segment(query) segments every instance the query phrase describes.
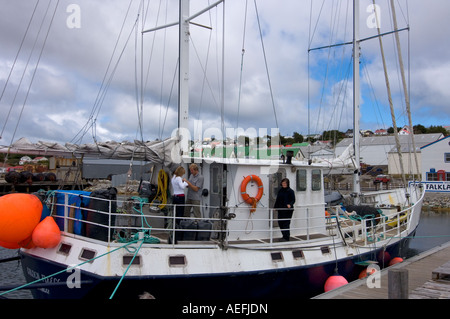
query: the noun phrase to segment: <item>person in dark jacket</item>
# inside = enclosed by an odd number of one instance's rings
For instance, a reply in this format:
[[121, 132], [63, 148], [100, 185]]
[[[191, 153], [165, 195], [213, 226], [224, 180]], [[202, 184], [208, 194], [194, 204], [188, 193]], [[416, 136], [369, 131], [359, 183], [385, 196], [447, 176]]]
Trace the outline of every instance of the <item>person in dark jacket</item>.
[[294, 191], [290, 187], [290, 183], [288, 178], [284, 178], [281, 182], [282, 187], [279, 191], [275, 203], [274, 208], [278, 210], [278, 223], [281, 230], [282, 234], [284, 240], [289, 241], [290, 237], [290, 225], [292, 216], [294, 211], [295, 195]]

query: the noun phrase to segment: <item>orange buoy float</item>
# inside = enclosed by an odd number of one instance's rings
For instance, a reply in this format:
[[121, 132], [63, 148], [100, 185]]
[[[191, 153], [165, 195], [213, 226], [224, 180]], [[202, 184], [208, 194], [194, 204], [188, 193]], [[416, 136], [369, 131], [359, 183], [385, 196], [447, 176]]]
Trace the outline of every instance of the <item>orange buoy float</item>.
[[397, 257], [393, 258], [389, 263], [389, 266], [395, 265], [395, 264], [403, 262], [403, 258], [399, 257]]
[[34, 229], [38, 224], [40, 220], [43, 206], [40, 200], [37, 196], [30, 194], [15, 193], [5, 195], [0, 198], [0, 245], [6, 248], [5, 246], [16, 247], [22, 241], [30, 237]]
[[32, 236], [30, 236], [24, 240], [20, 242], [19, 241], [19, 245], [20, 247], [28, 249], [34, 248], [37, 246], [33, 243], [32, 238]]
[[360, 273], [358, 278], [361, 279], [363, 279], [375, 273], [376, 271], [376, 269], [375, 268], [371, 268], [371, 269], [368, 274], [367, 269], [369, 268], [365, 268], [365, 269], [360, 272], [362, 273]]
[[[261, 199], [263, 195], [264, 189], [262, 181], [257, 175], [250, 175], [246, 177], [245, 177], [241, 184], [241, 195], [243, 199], [247, 204], [252, 205], [252, 209], [251, 212], [255, 212], [256, 205]], [[258, 187], [258, 192], [256, 196], [254, 197], [250, 197], [246, 190], [247, 186], [250, 181], [254, 181], [257, 183]]]
[[324, 287], [324, 291], [327, 292], [345, 285], [349, 283], [348, 282], [345, 278], [345, 277], [338, 275], [340, 274], [336, 274], [331, 276], [326, 280]]
[[0, 246], [4, 248], [11, 249], [16, 249], [20, 248], [20, 245], [16, 243], [11, 243], [0, 241]]
[[38, 247], [43, 248], [51, 248], [56, 247], [59, 243], [61, 239], [61, 232], [58, 226], [52, 216], [48, 216], [37, 225], [32, 234], [32, 240], [34, 244]]

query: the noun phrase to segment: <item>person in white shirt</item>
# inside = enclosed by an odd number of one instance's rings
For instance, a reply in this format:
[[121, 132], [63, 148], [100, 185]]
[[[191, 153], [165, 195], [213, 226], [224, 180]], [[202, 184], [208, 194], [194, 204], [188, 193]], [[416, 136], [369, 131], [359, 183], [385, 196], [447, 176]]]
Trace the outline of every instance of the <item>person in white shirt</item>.
[[176, 225], [179, 225], [183, 216], [184, 218], [184, 211], [185, 197], [184, 190], [188, 187], [188, 183], [186, 183], [182, 177], [185, 173], [185, 169], [180, 165], [175, 171], [172, 177], [171, 182], [173, 190], [173, 194], [172, 201], [173, 205], [177, 205], [175, 214], [177, 218], [176, 221]]

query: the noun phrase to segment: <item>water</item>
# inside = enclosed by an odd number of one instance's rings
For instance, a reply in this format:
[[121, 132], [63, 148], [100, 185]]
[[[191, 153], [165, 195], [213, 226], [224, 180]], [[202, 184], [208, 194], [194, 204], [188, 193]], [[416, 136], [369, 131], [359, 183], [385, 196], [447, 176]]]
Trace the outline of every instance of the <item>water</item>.
[[[12, 261], [4, 263], [0, 263], [0, 286], [18, 286], [22, 285], [26, 283], [25, 278], [23, 274], [21, 265], [20, 261]], [[3, 296], [0, 296], [0, 298], [4, 297], [10, 299], [31, 299], [32, 297], [30, 290], [19, 290], [14, 292], [8, 293]], [[18, 255], [18, 250], [7, 249], [0, 246], [0, 260], [7, 258], [14, 257]], [[0, 291], [1, 294], [4, 291]]]
[[421, 219], [414, 239], [411, 240], [408, 253], [406, 255], [408, 258], [450, 241], [450, 212], [435, 212], [431, 210], [422, 210]]
[[[424, 210], [422, 213], [421, 221], [417, 230], [415, 238], [410, 241], [410, 248], [406, 255], [408, 258], [447, 242], [450, 241], [450, 212], [436, 212]], [[25, 279], [22, 272], [22, 268], [19, 261], [11, 261], [13, 262], [0, 263], [0, 286], [4, 286], [8, 285], [19, 286], [25, 283]], [[5, 295], [4, 297], [15, 299], [31, 299], [32, 297], [29, 290], [19, 290]], [[11, 257], [17, 256], [17, 250], [11, 250], [0, 247], [0, 260]]]

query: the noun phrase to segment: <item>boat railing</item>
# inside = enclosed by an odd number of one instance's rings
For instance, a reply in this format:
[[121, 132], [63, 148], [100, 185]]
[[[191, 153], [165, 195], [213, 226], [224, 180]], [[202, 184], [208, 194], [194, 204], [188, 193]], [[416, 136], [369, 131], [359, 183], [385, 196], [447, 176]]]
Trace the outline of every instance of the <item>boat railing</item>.
[[364, 246], [395, 237], [399, 238], [409, 231], [416, 207], [412, 205], [402, 210], [387, 210], [387, 212], [380, 208], [381, 214], [361, 216], [354, 213], [343, 210], [341, 206], [335, 206], [327, 208], [331, 212], [329, 216], [330, 220], [330, 228], [334, 228], [340, 235], [347, 244], [352, 244]]
[[[266, 207], [259, 207], [253, 212], [250, 206], [234, 207], [203, 207], [203, 215], [208, 210], [208, 217], [177, 217], [175, 213], [179, 205], [144, 202], [140, 197], [134, 197], [123, 200], [113, 200], [97, 198], [88, 198], [103, 203], [99, 209], [72, 203], [69, 197], [71, 193], [64, 193], [64, 200], [50, 202], [52, 215], [66, 235], [86, 238], [84, 239], [111, 243], [124, 242], [136, 239], [139, 233], [145, 233], [145, 239], [147, 244], [194, 245], [208, 245], [215, 244], [263, 246], [281, 242], [281, 232], [278, 222], [284, 220], [277, 217], [277, 210]], [[318, 240], [332, 236], [339, 236], [347, 243], [365, 245], [392, 237], [400, 237], [411, 222], [413, 206], [397, 212], [392, 210], [387, 214], [361, 217], [345, 212], [338, 206], [328, 208], [328, 217], [321, 204], [296, 206], [289, 228], [292, 240], [303, 241]], [[81, 198], [85, 195], [75, 195]]]
[[[129, 241], [137, 238], [138, 234], [142, 232], [146, 234], [146, 243], [152, 244], [191, 245], [204, 245], [213, 243], [263, 245], [279, 242], [282, 237], [278, 223], [281, 219], [277, 215], [277, 211], [271, 208], [259, 207], [253, 213], [250, 206], [240, 207], [206, 207], [209, 213], [209, 217], [177, 217], [175, 213], [179, 205], [144, 202], [140, 197], [135, 197], [124, 200], [113, 200], [98, 198], [89, 198], [90, 201], [94, 200], [103, 203], [101, 209], [71, 203], [70, 192], [65, 192], [62, 200], [50, 202], [47, 206], [54, 206], [50, 210], [60, 228], [66, 235], [87, 238], [85, 239], [111, 243]], [[290, 231], [294, 240], [307, 240], [314, 239], [316, 235], [326, 236], [325, 217], [324, 213], [319, 216], [311, 212], [321, 208], [316, 205], [297, 206], [291, 220]], [[76, 194], [77, 198], [88, 198], [88, 196]]]

